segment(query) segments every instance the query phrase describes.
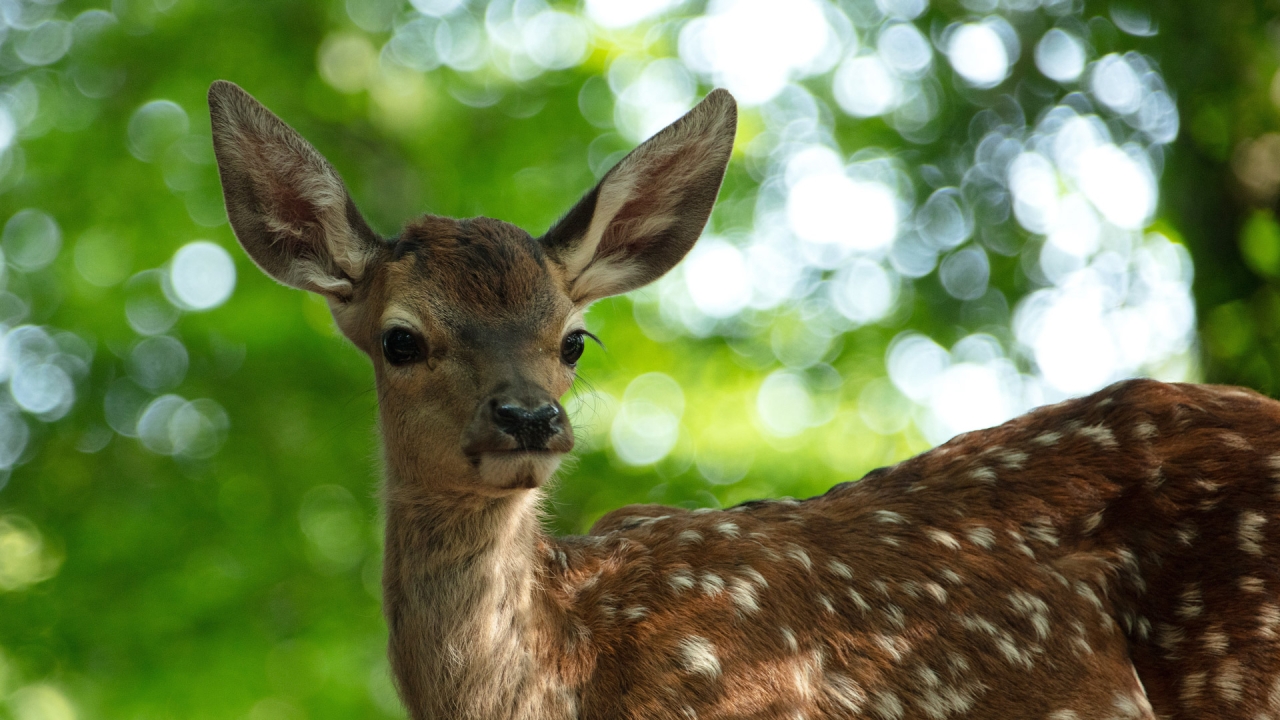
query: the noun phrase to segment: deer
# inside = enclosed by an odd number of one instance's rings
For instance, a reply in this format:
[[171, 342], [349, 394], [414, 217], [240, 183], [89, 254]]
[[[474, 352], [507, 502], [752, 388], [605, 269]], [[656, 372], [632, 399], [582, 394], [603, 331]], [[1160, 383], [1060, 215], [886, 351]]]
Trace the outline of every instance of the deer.
[[721, 89], [632, 151], [540, 238], [498, 219], [421, 216], [387, 239], [369, 228], [335, 169], [302, 137], [237, 85], [219, 80], [209, 90], [213, 141], [230, 224], [248, 256], [275, 281], [323, 296], [341, 333], [371, 359], [384, 457], [385, 550], [382, 581], [390, 666], [401, 698], [413, 719], [803, 718], [1092, 720], [1128, 718], [1280, 718], [1280, 404], [1247, 389], [1133, 379], [1029, 413], [997, 427], [962, 434], [922, 454], [805, 500], [759, 500], [720, 510], [637, 505], [608, 513], [583, 536], [552, 537], [542, 526], [546, 487], [575, 441], [562, 404], [585, 348], [587, 306], [658, 280], [685, 256], [704, 230], [731, 156], [738, 118], [735, 100]]

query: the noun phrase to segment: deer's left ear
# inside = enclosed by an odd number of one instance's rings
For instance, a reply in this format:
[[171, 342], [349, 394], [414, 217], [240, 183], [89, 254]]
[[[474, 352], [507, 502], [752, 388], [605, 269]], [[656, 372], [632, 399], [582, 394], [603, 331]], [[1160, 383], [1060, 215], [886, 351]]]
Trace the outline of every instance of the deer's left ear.
[[717, 196], [733, 146], [737, 121], [736, 102], [726, 90], [715, 90], [688, 113], [635, 149], [605, 175], [598, 185], [540, 239], [549, 256], [564, 269], [571, 298], [580, 305], [638, 288], [661, 277], [684, 257], [701, 234]]

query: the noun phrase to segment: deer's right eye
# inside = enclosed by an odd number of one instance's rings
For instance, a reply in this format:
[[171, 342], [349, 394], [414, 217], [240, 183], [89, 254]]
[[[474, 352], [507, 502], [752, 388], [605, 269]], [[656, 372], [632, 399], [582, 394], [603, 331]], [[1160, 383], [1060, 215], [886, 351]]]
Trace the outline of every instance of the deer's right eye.
[[391, 365], [402, 365], [417, 361], [422, 357], [421, 345], [417, 337], [407, 329], [400, 327], [388, 329], [382, 336], [382, 345], [384, 356]]

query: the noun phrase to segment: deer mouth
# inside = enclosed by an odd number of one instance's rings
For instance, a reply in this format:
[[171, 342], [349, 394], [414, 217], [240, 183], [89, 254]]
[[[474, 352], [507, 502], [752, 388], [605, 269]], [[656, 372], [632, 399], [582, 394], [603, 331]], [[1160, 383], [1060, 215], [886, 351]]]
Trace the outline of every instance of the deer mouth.
[[544, 484], [558, 468], [564, 453], [547, 449], [536, 450], [515, 449], [488, 451], [468, 456], [483, 485], [496, 489], [509, 490], [534, 489]]

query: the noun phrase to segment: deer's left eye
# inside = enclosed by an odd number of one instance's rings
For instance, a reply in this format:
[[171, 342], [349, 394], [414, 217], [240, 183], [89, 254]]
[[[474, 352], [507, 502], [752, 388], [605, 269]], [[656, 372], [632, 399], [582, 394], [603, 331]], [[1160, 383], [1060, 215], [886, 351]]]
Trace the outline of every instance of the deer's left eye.
[[585, 331], [578, 330], [571, 333], [562, 340], [561, 351], [561, 359], [567, 365], [574, 366], [582, 356], [585, 348]]

